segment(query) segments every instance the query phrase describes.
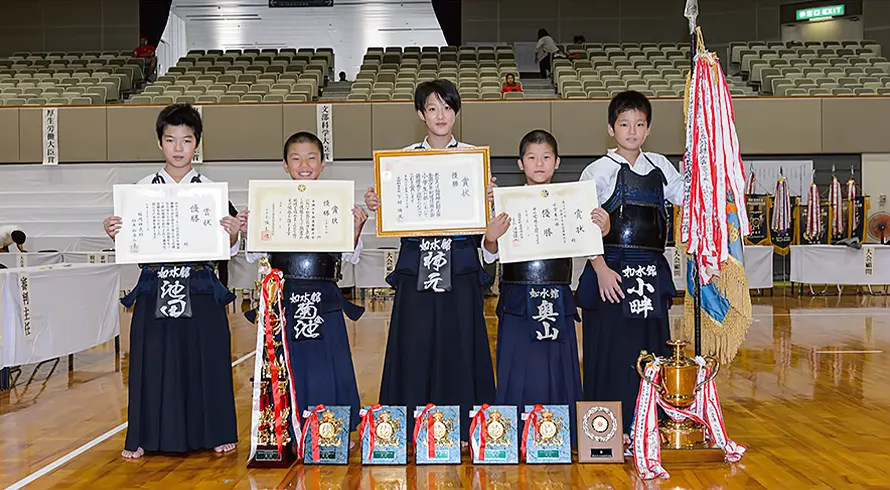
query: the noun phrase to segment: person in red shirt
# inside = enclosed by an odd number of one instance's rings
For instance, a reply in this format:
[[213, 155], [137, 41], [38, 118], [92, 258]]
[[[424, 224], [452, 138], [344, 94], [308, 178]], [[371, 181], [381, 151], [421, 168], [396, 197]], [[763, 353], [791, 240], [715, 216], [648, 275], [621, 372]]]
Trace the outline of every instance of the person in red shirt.
[[135, 57], [146, 58], [145, 67], [145, 77], [147, 81], [151, 77], [155, 70], [157, 61], [156, 54], [156, 47], [148, 43], [147, 39], [141, 37], [140, 41], [140, 45], [135, 49], [133, 53]]
[[522, 92], [522, 88], [519, 84], [515, 82], [515, 78], [512, 73], [508, 73], [505, 78], [506, 79], [505, 83], [502, 88], [502, 94], [509, 92]]

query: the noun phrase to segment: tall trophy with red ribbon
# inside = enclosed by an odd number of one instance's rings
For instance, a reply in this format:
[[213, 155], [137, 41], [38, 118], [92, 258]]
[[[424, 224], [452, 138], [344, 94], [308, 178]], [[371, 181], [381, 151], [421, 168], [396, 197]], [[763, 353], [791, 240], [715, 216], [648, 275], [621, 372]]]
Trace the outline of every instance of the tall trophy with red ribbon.
[[281, 271], [272, 269], [267, 258], [260, 260], [260, 269], [263, 279], [256, 284], [260, 295], [259, 305], [256, 310], [257, 342], [254, 374], [251, 439], [251, 448], [248, 467], [286, 468], [296, 461], [302, 434], [301, 426], [296, 409], [296, 399], [291, 378], [287, 345], [283, 336], [285, 327], [283, 293], [283, 276]]

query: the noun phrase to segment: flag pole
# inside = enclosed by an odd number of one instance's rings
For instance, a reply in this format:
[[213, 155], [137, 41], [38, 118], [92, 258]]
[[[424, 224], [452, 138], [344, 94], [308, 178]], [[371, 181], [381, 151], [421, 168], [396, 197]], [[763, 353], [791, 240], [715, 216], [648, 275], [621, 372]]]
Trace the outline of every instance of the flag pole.
[[[694, 348], [695, 356], [701, 356], [701, 287], [701, 279], [699, 273], [699, 269], [697, 255], [693, 254], [692, 266], [693, 284], [693, 299], [694, 303], [693, 307], [694, 329]], [[698, 9], [698, 4], [697, 0], [688, 0], [684, 14], [689, 19], [690, 37], [690, 71], [689, 76], [691, 81], [695, 74], [695, 59], [697, 48], [697, 37], [696, 33]], [[690, 98], [694, 95], [690, 93]]]

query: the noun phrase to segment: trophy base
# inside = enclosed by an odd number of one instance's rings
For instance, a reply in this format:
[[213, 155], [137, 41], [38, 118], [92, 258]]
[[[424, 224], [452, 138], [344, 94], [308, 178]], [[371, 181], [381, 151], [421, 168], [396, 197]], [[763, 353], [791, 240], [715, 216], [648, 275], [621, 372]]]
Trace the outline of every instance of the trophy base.
[[248, 468], [289, 468], [298, 459], [293, 452], [291, 445], [285, 445], [282, 450], [281, 454], [279, 455], [277, 446], [260, 445], [257, 448], [255, 456], [248, 464]]
[[724, 451], [718, 447], [714, 447], [707, 443], [697, 447], [678, 449], [674, 449], [666, 447], [662, 447], [661, 451], [662, 463], [666, 466], [694, 465], [707, 464], [717, 464], [726, 463], [725, 458], [726, 456]]
[[705, 440], [704, 427], [690, 420], [686, 420], [682, 422], [676, 422], [672, 420], [661, 421], [659, 428], [662, 440], [662, 448], [673, 449], [688, 449], [697, 447], [703, 445]]

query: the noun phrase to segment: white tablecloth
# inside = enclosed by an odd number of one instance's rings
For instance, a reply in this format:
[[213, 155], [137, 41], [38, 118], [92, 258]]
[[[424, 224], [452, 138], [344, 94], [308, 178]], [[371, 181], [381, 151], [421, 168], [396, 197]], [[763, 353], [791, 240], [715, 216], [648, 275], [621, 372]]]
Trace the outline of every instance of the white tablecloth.
[[[119, 267], [113, 264], [102, 265], [84, 264], [60, 264], [52, 266], [0, 270], [0, 364], [0, 368], [36, 363], [86, 350], [114, 339], [120, 332], [119, 309], [120, 274]], [[30, 335], [26, 336], [22, 319], [21, 278], [26, 272], [30, 285]]]
[[[72, 251], [63, 253], [64, 262], [77, 264], [90, 263], [107, 263], [111, 264], [115, 263], [116, 257], [114, 252], [94, 252]], [[118, 266], [120, 270], [120, 283], [122, 290], [129, 290], [133, 289], [138, 281], [141, 271], [137, 264], [122, 264]]]
[[[34, 266], [41, 266], [59, 263], [63, 262], [63, 254], [59, 252], [49, 252], [41, 253], [37, 252], [21, 253], [12, 252], [10, 253], [0, 253], [0, 264], [4, 265], [8, 268], [12, 268]], [[22, 260], [25, 261], [23, 265]]]
[[[791, 247], [790, 257], [791, 263], [791, 281], [796, 283], [811, 284], [866, 285], [881, 285], [890, 284], [890, 246], [872, 245], [863, 245], [862, 249], [858, 250], [844, 246], [834, 245], [803, 245]], [[865, 265], [865, 250], [870, 247], [874, 249], [874, 264], [872, 274], [866, 276]]]

